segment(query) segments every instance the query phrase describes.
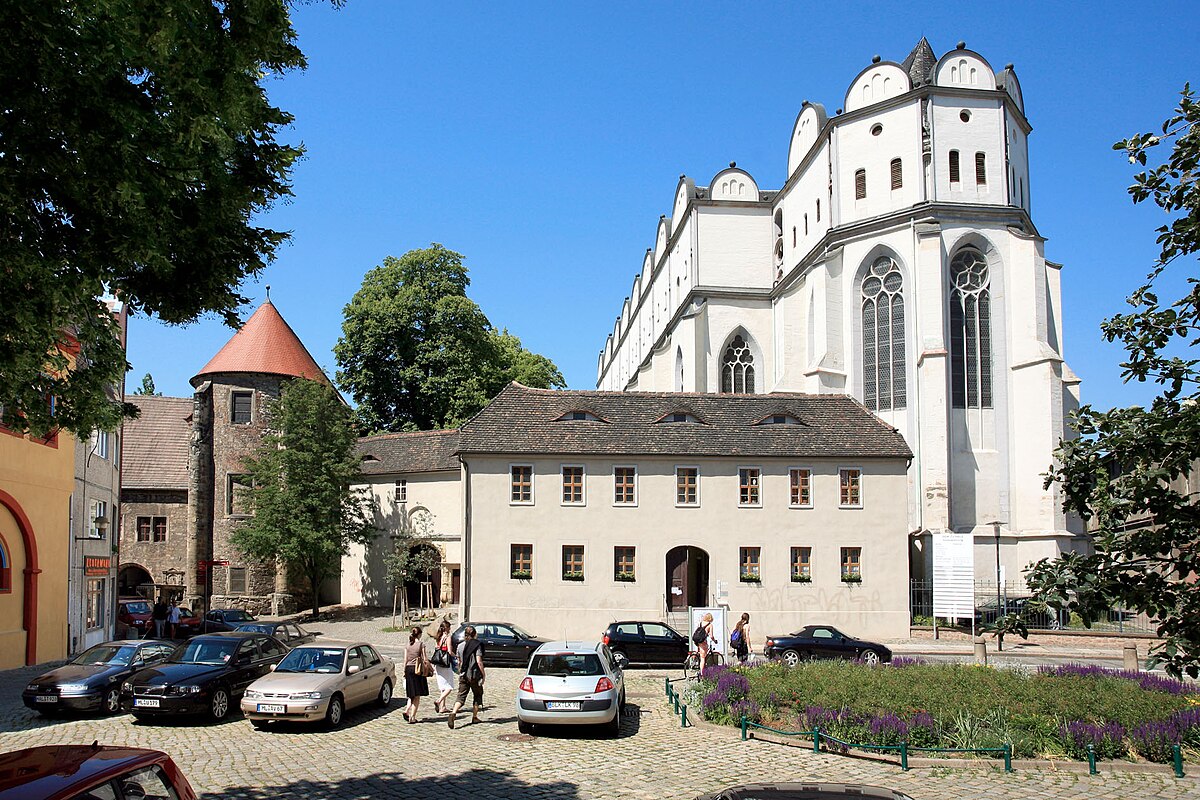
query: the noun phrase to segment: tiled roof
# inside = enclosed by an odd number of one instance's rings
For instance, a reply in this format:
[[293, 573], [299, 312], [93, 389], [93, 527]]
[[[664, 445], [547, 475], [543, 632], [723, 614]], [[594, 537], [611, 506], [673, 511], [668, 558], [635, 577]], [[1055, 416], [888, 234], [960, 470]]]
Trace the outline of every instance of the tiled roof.
[[192, 385], [198, 385], [204, 376], [219, 373], [256, 373], [306, 378], [329, 384], [329, 380], [295, 333], [278, 312], [271, 301], [266, 300], [212, 359], [192, 379]]
[[908, 72], [914, 89], [932, 82], [932, 74], [938, 59], [927, 39], [923, 36], [914, 48], [902, 63], [901, 67]]
[[[819, 395], [783, 393], [749, 395], [541, 390], [512, 383], [461, 429], [460, 453], [712, 456], [746, 456], [816, 458], [911, 458], [911, 451], [898, 431], [881, 421], [852, 398], [838, 394]], [[699, 422], [660, 422], [666, 415], [681, 412], [694, 416]], [[795, 418], [800, 424], [755, 424], [774, 415]], [[559, 419], [573, 411], [591, 412], [599, 421]]]
[[423, 472], [460, 469], [456, 454], [459, 441], [459, 431], [455, 429], [374, 435], [359, 439], [357, 448], [361, 463], [361, 471], [364, 475], [383, 474], [396, 472], [403, 473]]
[[137, 419], [126, 421], [124, 425], [121, 478], [121, 488], [154, 489], [187, 489], [190, 433], [193, 404], [191, 398], [183, 398], [143, 395], [127, 395], [126, 401], [138, 406], [141, 412]]

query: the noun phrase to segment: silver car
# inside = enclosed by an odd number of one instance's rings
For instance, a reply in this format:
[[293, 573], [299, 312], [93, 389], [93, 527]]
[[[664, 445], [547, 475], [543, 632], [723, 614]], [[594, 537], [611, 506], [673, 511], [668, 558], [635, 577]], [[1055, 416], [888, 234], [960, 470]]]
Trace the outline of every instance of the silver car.
[[624, 668], [628, 662], [619, 654], [614, 654], [601, 642], [557, 641], [541, 645], [533, 654], [516, 696], [516, 712], [519, 730], [528, 734], [538, 724], [604, 725], [608, 734], [614, 737], [618, 736], [621, 713], [625, 704]]
[[306, 721], [324, 721], [331, 729], [341, 724], [345, 710], [374, 701], [383, 708], [390, 704], [396, 679], [394, 662], [365, 642], [319, 640], [292, 649], [270, 673], [249, 685], [241, 701], [241, 709], [245, 717], [259, 730], [275, 720]]

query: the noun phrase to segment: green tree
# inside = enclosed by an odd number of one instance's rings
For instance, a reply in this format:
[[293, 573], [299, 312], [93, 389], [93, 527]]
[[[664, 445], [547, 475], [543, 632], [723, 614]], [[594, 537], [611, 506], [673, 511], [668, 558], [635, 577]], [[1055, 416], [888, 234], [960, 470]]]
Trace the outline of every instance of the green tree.
[[562, 375], [547, 358], [525, 351], [516, 336], [494, 329], [479, 307], [465, 295], [469, 280], [461, 255], [435, 243], [426, 249], [412, 250], [400, 257], [388, 257], [365, 276], [361, 287], [344, 310], [343, 334], [334, 351], [339, 366], [337, 381], [354, 397], [363, 427], [373, 431], [393, 431], [452, 427], [473, 415], [510, 380], [518, 376], [541, 388], [562, 387]]
[[[1073, 423], [1080, 437], [1062, 442], [1046, 483], [1059, 482], [1065, 494], [1064, 507], [1094, 521], [1094, 554], [1070, 554], [1036, 563], [1028, 572], [1029, 584], [1049, 606], [1073, 610], [1089, 625], [1118, 603], [1151, 616], [1163, 641], [1152, 654], [1173, 675], [1200, 673], [1200, 595], [1195, 582], [1200, 566], [1200, 509], [1184, 478], [1200, 458], [1200, 376], [1192, 350], [1200, 341], [1200, 280], [1195, 276], [1192, 258], [1200, 249], [1200, 111], [1189, 85], [1185, 85], [1178, 108], [1157, 133], [1140, 133], [1113, 145], [1141, 167], [1160, 144], [1173, 144], [1170, 154], [1160, 163], [1137, 174], [1129, 191], [1135, 204], [1150, 200], [1171, 218], [1157, 231], [1160, 253], [1146, 279], [1126, 300], [1133, 310], [1115, 315], [1102, 323], [1104, 339], [1121, 343], [1127, 354], [1121, 366], [1124, 381], [1152, 382], [1162, 388], [1148, 408], [1134, 407], [1100, 411], [1085, 405], [1077, 412]], [[1159, 300], [1158, 292], [1173, 285], [1184, 287], [1178, 298]], [[1133, 517], [1151, 517], [1151, 526], [1130, 527], [1125, 524]]]
[[383, 562], [386, 575], [394, 588], [394, 598], [392, 628], [396, 628], [397, 604], [399, 604], [401, 619], [407, 614], [407, 596], [405, 587], [408, 582], [424, 578], [440, 566], [440, 556], [432, 541], [434, 530], [434, 515], [422, 514], [415, 519], [405, 513], [399, 529], [392, 534], [391, 550], [384, 556]]
[[302, 149], [277, 141], [276, 135], [293, 117], [270, 103], [262, 84], [268, 77], [305, 66], [284, 0], [159, 0], [151, 4], [119, 0], [42, 0], [0, 4], [0, 253], [0, 292], [6, 306], [0, 338], [0, 400], [6, 425], [42, 434], [56, 426], [80, 433], [113, 429], [136, 409], [111, 400], [104, 391], [123, 379], [127, 366], [114, 321], [98, 298], [107, 293], [127, 303], [130, 309], [177, 325], [211, 312], [236, 327], [242, 281], [264, 269], [288, 234], [254, 224], [256, 215], [290, 192], [289, 174]]
[[368, 544], [376, 534], [373, 503], [350, 486], [359, 473], [353, 415], [333, 389], [322, 383], [297, 378], [284, 384], [280, 398], [267, 404], [268, 433], [245, 467], [254, 488], [245, 494], [252, 516], [240, 523], [231, 536], [231, 543], [248, 556], [264, 562], [283, 562], [291, 573], [304, 576], [311, 592], [313, 614], [319, 611], [319, 589], [323, 581], [339, 574], [342, 557], [348, 554], [350, 543]]
[[140, 387], [133, 394], [143, 396], [161, 396], [161, 392], [156, 391], [156, 387], [151, 374], [147, 373], [143, 378]]

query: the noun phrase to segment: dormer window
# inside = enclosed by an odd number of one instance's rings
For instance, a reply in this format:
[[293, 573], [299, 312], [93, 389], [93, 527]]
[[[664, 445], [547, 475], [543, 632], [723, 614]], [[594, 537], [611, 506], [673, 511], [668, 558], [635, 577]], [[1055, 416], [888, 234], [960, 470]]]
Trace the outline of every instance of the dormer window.
[[603, 421], [592, 412], [584, 410], [573, 410], [567, 412], [558, 418], [557, 421], [588, 421], [601, 422]]
[[789, 414], [774, 414], [759, 421], [756, 425], [798, 425], [802, 424], [798, 418]]
[[368, 454], [361, 457], [361, 462], [365, 464], [373, 463], [377, 463], [381, 460], [374, 455]]
[[684, 423], [689, 423], [700, 424], [701, 421], [693, 414], [686, 412], [670, 412], [657, 421], [663, 423], [669, 422]]

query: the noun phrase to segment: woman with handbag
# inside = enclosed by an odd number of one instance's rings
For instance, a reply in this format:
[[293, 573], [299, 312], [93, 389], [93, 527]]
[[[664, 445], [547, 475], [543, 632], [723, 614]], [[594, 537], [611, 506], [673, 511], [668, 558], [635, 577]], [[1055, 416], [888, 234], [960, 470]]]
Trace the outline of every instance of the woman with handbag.
[[452, 664], [451, 645], [451, 628], [449, 622], [443, 618], [436, 633], [432, 637], [437, 642], [432, 658], [439, 696], [434, 700], [435, 710], [439, 712], [448, 712], [447, 699], [455, 687], [456, 682]]
[[408, 699], [408, 704], [403, 714], [407, 722], [415, 723], [421, 697], [428, 696], [429, 690], [427, 677], [433, 674], [433, 668], [426, 655], [420, 627], [415, 626], [410, 630], [410, 642], [405, 648], [404, 670], [405, 692]]

